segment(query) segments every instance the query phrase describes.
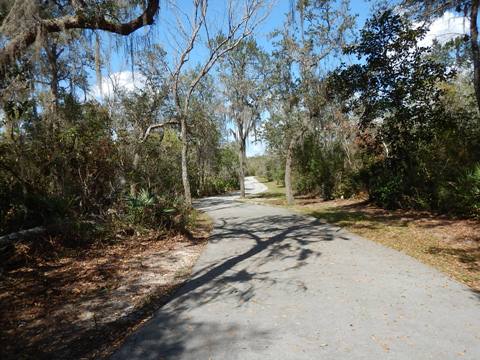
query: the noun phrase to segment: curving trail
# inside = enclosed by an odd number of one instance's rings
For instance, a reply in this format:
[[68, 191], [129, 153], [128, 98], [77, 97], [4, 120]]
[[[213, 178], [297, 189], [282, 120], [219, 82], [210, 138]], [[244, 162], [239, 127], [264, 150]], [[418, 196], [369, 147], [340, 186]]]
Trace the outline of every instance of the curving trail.
[[[480, 359], [480, 297], [461, 284], [403, 254], [348, 233], [338, 228], [284, 209], [236, 202], [234, 195], [201, 199], [195, 206], [206, 211], [215, 219], [215, 229], [208, 245], [194, 269], [192, 277], [154, 317], [127, 340], [125, 344], [113, 355], [112, 359], [243, 359], [412, 359]], [[265, 186], [248, 177], [247, 192], [261, 192]]]

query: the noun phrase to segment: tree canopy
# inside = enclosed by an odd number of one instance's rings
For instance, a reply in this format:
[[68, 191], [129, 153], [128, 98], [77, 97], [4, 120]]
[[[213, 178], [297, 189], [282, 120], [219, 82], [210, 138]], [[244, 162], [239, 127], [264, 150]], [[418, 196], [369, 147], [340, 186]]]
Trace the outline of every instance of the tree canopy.
[[[294, 205], [296, 195], [317, 195], [325, 199], [363, 195], [385, 207], [418, 208], [470, 216], [479, 216], [479, 125], [475, 25], [475, 2], [382, 2], [360, 28], [347, 0], [313, 1], [292, 1], [286, 13], [265, 38], [258, 31], [272, 6], [265, 0], [226, 3], [223, 21], [208, 0], [193, 0], [185, 10], [172, 1], [160, 9], [158, 1], [9, 1], [0, 3], [1, 52], [0, 215], [0, 231], [4, 234], [37, 226], [53, 229], [58, 223], [77, 230], [76, 239], [93, 237], [92, 222], [101, 223], [103, 230], [120, 223], [127, 227], [180, 226], [189, 220], [193, 197], [225, 192], [239, 188], [245, 196], [243, 181], [246, 174], [257, 173], [286, 185], [286, 202]], [[450, 10], [470, 22], [470, 32], [443, 42], [425, 43], [431, 22]], [[247, 148], [257, 140], [267, 148], [264, 156], [250, 162]], [[132, 32], [150, 25], [140, 45]], [[127, 84], [108, 85], [119, 75], [128, 76]], [[123, 52], [114, 55], [119, 37], [125, 41]], [[131, 69], [115, 74], [116, 62]], [[88, 236], [83, 234], [83, 225], [91, 230]], [[171, 19], [161, 22], [162, 13]]]

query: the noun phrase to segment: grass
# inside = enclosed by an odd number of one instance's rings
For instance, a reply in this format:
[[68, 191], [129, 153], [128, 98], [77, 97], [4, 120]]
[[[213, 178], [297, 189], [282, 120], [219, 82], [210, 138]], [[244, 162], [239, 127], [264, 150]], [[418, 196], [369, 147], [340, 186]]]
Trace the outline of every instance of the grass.
[[252, 195], [247, 196], [246, 201], [252, 201], [260, 200], [260, 202], [271, 205], [286, 205], [285, 196], [285, 188], [283, 185], [279, 184], [275, 181], [269, 181], [264, 178], [258, 177], [258, 180], [267, 186], [267, 191], [258, 194]]
[[[337, 225], [363, 237], [405, 253], [419, 260], [424, 263], [432, 266], [469, 286], [476, 291], [480, 291], [480, 222], [474, 220], [454, 219], [425, 212], [400, 210], [390, 211], [379, 208], [363, 200], [342, 200], [324, 201], [318, 198], [306, 197], [297, 199], [291, 209], [321, 219], [329, 223]], [[284, 193], [284, 188], [273, 182], [263, 182], [268, 186], [268, 191], [248, 200], [278, 206], [285, 206]]]
[[192, 215], [192, 219], [191, 224], [187, 229], [190, 233], [193, 238], [199, 238], [199, 239], [208, 237], [213, 228], [213, 220], [207, 213], [194, 209]]
[[261, 179], [260, 177], [259, 181], [260, 181], [265, 185], [266, 185], [268, 189], [267, 193], [271, 194], [272, 195], [281, 195], [285, 194], [285, 188], [283, 185], [279, 184], [275, 181], [269, 181], [265, 179]]

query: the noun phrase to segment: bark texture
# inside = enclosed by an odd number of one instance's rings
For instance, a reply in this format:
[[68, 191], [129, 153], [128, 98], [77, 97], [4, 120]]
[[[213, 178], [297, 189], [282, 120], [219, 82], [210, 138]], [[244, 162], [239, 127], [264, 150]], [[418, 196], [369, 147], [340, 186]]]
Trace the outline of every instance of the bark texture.
[[292, 186], [291, 175], [291, 171], [293, 155], [293, 152], [295, 144], [295, 140], [293, 139], [292, 139], [289, 144], [286, 154], [285, 171], [285, 180], [286, 196], [287, 204], [289, 205], [293, 205], [294, 199]]
[[181, 138], [182, 142], [181, 159], [182, 181], [184, 189], [185, 204], [188, 208], [192, 206], [192, 200], [191, 193], [190, 184], [188, 176], [188, 148], [187, 129], [187, 125], [185, 116], [182, 116], [180, 121], [181, 125]]
[[239, 158], [239, 176], [240, 190], [240, 194], [241, 198], [245, 198], [245, 175], [246, 153], [246, 139], [242, 138], [240, 139], [239, 140], [239, 154], [238, 152]]
[[471, 8], [470, 21], [471, 46], [472, 52], [472, 58], [474, 69], [474, 78], [473, 80], [476, 98], [477, 102], [477, 106], [480, 112], [480, 51], [478, 41], [478, 28], [477, 21], [479, 4], [479, 0], [472, 0]]

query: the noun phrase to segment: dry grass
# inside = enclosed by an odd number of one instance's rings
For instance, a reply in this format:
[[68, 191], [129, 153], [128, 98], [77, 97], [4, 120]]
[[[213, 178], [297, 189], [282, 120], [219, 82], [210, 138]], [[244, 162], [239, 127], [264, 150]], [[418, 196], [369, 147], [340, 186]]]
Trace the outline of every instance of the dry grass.
[[147, 234], [130, 236], [112, 244], [68, 251], [63, 249], [53, 258], [31, 258], [28, 264], [2, 274], [0, 278], [0, 305], [2, 309], [0, 344], [2, 359], [34, 359], [102, 358], [107, 356], [116, 344], [147, 319], [165, 300], [176, 287], [188, 278], [192, 267], [200, 253], [212, 228], [211, 221], [201, 213], [197, 218], [191, 235], [173, 234], [168, 235], [152, 232]]
[[[400, 210], [390, 211], [379, 208], [361, 199], [351, 200], [323, 201], [317, 198], [305, 197], [296, 199], [296, 203], [292, 208], [297, 211], [322, 219], [329, 223], [336, 224], [354, 233], [366, 238], [403, 252], [417, 259], [438, 269], [475, 290], [480, 292], [480, 222], [475, 220], [455, 219], [425, 212]], [[281, 187], [275, 188], [275, 183], [270, 183], [268, 192], [248, 200], [279, 206], [284, 206], [285, 202]]]

